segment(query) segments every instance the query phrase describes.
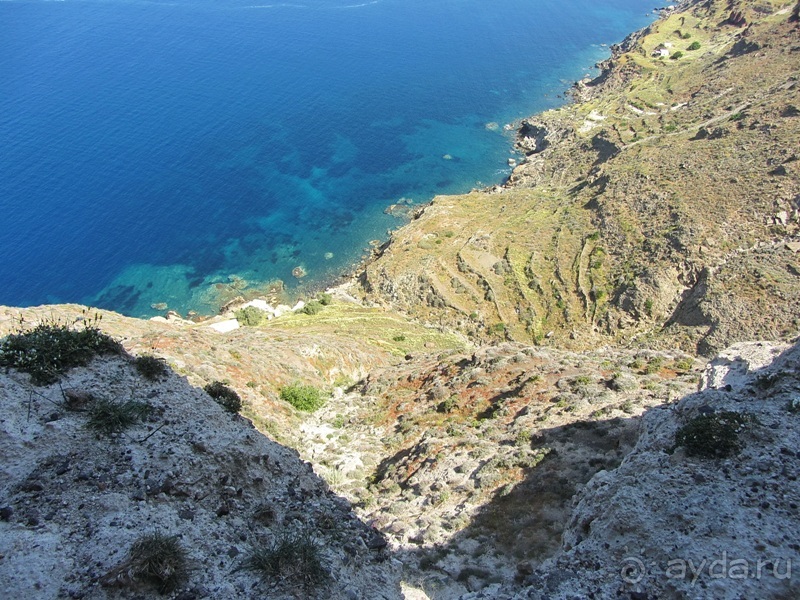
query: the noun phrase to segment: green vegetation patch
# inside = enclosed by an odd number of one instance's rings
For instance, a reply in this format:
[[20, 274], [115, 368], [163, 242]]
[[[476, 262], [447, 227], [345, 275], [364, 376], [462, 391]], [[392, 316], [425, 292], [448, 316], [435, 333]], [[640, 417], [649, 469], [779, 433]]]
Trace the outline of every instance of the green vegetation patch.
[[268, 321], [268, 316], [266, 312], [254, 306], [249, 306], [242, 309], [235, 311], [234, 315], [240, 325], [245, 326], [258, 326]]
[[325, 400], [320, 390], [314, 386], [297, 383], [293, 383], [280, 389], [280, 398], [293, 406], [297, 409], [304, 412], [313, 412], [324, 406]]
[[[410, 352], [428, 352], [446, 349], [460, 349], [464, 347], [464, 342], [461, 336], [421, 325], [403, 316], [375, 308], [369, 308], [345, 302], [334, 302], [316, 314], [309, 315], [298, 312], [288, 314], [268, 322], [265, 327], [280, 331], [292, 330], [309, 334], [334, 335], [345, 337], [355, 340], [360, 344], [367, 344], [401, 357]], [[397, 342], [394, 338], [401, 336], [402, 340]]]
[[244, 562], [244, 568], [259, 573], [266, 579], [277, 579], [300, 585], [307, 589], [314, 587], [326, 579], [327, 574], [322, 564], [320, 547], [308, 533], [284, 533], [270, 543], [255, 547]]
[[488, 333], [492, 335], [503, 335], [506, 330], [506, 325], [501, 322], [497, 322], [487, 328]]
[[242, 407], [242, 401], [239, 395], [231, 388], [219, 381], [216, 381], [205, 386], [204, 391], [229, 412], [234, 413], [238, 413]]
[[324, 306], [320, 301], [316, 300], [312, 300], [305, 304], [301, 310], [302, 313], [308, 315], [315, 315], [319, 313], [323, 310]]
[[459, 407], [459, 399], [458, 395], [453, 394], [448, 398], [437, 405], [437, 412], [442, 413], [450, 413], [456, 411]]
[[119, 402], [103, 399], [97, 399], [89, 406], [87, 427], [100, 433], [108, 435], [122, 432], [147, 416], [150, 412], [151, 408], [147, 403], [133, 400]]
[[753, 416], [731, 411], [725, 411], [719, 413], [702, 415], [693, 419], [679, 429], [676, 435], [676, 446], [681, 446], [685, 448], [689, 456], [695, 456], [705, 458], [724, 458], [739, 452], [741, 448], [740, 433], [748, 425], [754, 421]]
[[134, 365], [138, 373], [150, 381], [157, 381], [167, 375], [167, 365], [165, 360], [151, 355], [143, 355], [138, 357], [134, 361]]
[[176, 536], [168, 536], [158, 532], [140, 536], [133, 544], [129, 553], [129, 566], [128, 571], [133, 579], [146, 581], [157, 587], [161, 593], [167, 593], [173, 590], [186, 579], [187, 571], [187, 562], [185, 552]]
[[661, 357], [652, 357], [648, 362], [644, 369], [646, 374], [656, 374], [660, 372], [664, 366], [664, 359]]
[[96, 325], [100, 318], [96, 316], [94, 320], [84, 321], [82, 327], [74, 329], [68, 324], [55, 320], [46, 321], [29, 330], [9, 335], [0, 345], [0, 366], [11, 367], [31, 375], [32, 382], [36, 385], [47, 385], [58, 381], [61, 376], [72, 368], [85, 365], [96, 356], [104, 354], [121, 354], [123, 350], [121, 344], [101, 331]]

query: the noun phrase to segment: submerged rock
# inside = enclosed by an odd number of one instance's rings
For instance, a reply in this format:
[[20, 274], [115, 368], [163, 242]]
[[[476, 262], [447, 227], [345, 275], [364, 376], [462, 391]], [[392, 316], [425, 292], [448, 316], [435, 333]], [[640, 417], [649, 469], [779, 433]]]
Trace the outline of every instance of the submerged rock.
[[389, 205], [383, 212], [385, 214], [400, 218], [408, 218], [415, 208], [411, 205], [397, 203]]

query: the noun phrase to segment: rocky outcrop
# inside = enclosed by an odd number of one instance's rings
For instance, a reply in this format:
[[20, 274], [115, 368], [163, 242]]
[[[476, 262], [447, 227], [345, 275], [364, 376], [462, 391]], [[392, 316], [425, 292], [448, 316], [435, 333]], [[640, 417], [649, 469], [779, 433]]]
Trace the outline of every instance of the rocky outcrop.
[[676, 289], [681, 301], [671, 309], [670, 316], [664, 326], [663, 332], [674, 339], [695, 339], [697, 353], [709, 356], [721, 351], [730, 339], [787, 339], [792, 337], [797, 329], [795, 313], [800, 310], [800, 298], [797, 288], [800, 269], [795, 241], [777, 240], [772, 243], [759, 243], [755, 247], [738, 250], [720, 260], [714, 268], [707, 268], [688, 280], [686, 290]]
[[[796, 396], [800, 388], [800, 347], [766, 343], [744, 343], [728, 349], [707, 366], [700, 391], [666, 407], [650, 409], [644, 419], [638, 443], [617, 469], [598, 473], [576, 497], [574, 511], [563, 537], [563, 554], [549, 561], [530, 580], [531, 586], [521, 598], [614, 597], [651, 598], [708, 597], [731, 600], [743, 597], [774, 598], [796, 597], [800, 589], [792, 572], [800, 558], [800, 537], [797, 526], [800, 504], [800, 426]], [[693, 452], [694, 444], [681, 443], [680, 430], [692, 424], [702, 423], [693, 440], [719, 450], [725, 442], [735, 442], [731, 453], [715, 458]], [[731, 429], [712, 428], [732, 415], [740, 415]]]
[[517, 147], [527, 155], [531, 155], [541, 153], [550, 146], [549, 133], [546, 127], [532, 119], [524, 119], [517, 133]]
[[743, 27], [747, 24], [747, 20], [742, 10], [734, 10], [730, 15], [726, 21], [726, 23], [732, 26], [737, 27]]
[[[0, 584], [7, 598], [76, 598], [95, 599], [153, 597], [161, 586], [146, 569], [138, 569], [130, 553], [135, 544], [159, 534], [184, 550], [183, 568], [169, 590], [172, 598], [240, 598], [255, 595], [273, 598], [294, 598], [300, 589], [306, 597], [347, 598], [401, 598], [398, 576], [375, 541], [377, 533], [354, 516], [348, 502], [336, 496], [295, 451], [274, 442], [255, 429], [247, 419], [227, 412], [205, 393], [171, 372], [158, 381], [148, 381], [138, 374], [127, 357], [96, 359], [87, 367], [73, 370], [56, 385], [32, 387], [27, 376], [13, 371], [0, 375], [0, 457]], [[123, 431], [104, 432], [90, 426], [95, 402], [110, 402], [118, 406], [131, 400], [147, 407], [140, 421]], [[306, 545], [305, 566], [286, 556], [273, 573], [245, 569], [256, 549], [272, 547], [283, 538]], [[311, 568], [319, 557], [319, 585], [305, 588], [297, 569]]]

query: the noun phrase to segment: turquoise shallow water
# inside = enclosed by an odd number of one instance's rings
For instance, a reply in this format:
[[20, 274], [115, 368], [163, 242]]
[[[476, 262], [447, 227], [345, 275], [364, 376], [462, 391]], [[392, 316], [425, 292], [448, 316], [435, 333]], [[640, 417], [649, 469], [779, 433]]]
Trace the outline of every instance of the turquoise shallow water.
[[[303, 0], [276, 4], [228, 0], [144, 2], [66, 0], [62, 2], [0, 1], [0, 257], [0, 304], [25, 305], [53, 302], [83, 302], [142, 317], [163, 312], [163, 304], [181, 312], [210, 312], [238, 291], [254, 291], [270, 280], [282, 279], [290, 293], [337, 276], [358, 261], [371, 240], [386, 239], [387, 231], [403, 223], [383, 210], [402, 198], [419, 205], [442, 193], [458, 193], [504, 180], [512, 138], [502, 125], [563, 102], [560, 94], [608, 53], [605, 47], [652, 20], [651, 3], [640, 0], [377, 0]], [[299, 265], [309, 274], [300, 281], [291, 274]]]

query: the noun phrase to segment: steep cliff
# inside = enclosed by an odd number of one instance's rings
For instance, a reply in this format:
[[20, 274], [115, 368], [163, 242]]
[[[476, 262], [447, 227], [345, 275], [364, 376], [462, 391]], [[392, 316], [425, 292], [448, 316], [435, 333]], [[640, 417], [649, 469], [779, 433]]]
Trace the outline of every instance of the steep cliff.
[[[0, 374], [0, 589], [15, 597], [138, 598], [161, 592], [172, 598], [299, 597], [411, 599], [797, 597], [799, 590], [785, 569], [799, 563], [797, 469], [797, 347], [789, 343], [800, 322], [800, 160], [800, 26], [796, 1], [697, 0], [684, 3], [616, 48], [596, 79], [577, 84], [574, 104], [520, 122], [517, 146], [527, 156], [504, 186], [435, 200], [401, 228], [355, 280], [313, 309], [234, 329], [232, 312], [206, 322], [137, 320], [73, 305], [0, 310], [0, 341], [50, 323], [75, 331], [96, 326], [122, 344], [72, 369], [31, 376], [18, 367], [37, 353], [24, 352]], [[227, 411], [200, 388], [217, 381], [242, 397], [241, 415]], [[283, 392], [294, 384], [311, 387], [321, 407], [313, 413]], [[152, 380], [135, 367], [142, 354], [169, 368]], [[703, 371], [704, 360], [732, 342], [758, 338], [774, 342], [734, 346]], [[125, 427], [107, 417], [118, 408], [127, 414]]]
[[796, 571], [800, 553], [797, 525], [800, 506], [800, 458], [797, 453], [800, 436], [797, 395], [800, 348], [781, 344], [743, 343], [729, 348], [707, 366], [700, 390], [669, 406], [647, 411], [637, 445], [616, 470], [598, 473], [575, 498], [574, 510], [563, 539], [563, 553], [529, 578], [528, 598], [576, 597], [685, 598], [796, 598], [800, 592]]
[[[118, 598], [155, 597], [158, 592], [181, 599], [262, 597], [279, 598], [308, 597], [401, 598], [399, 569], [385, 563], [385, 543], [378, 532], [355, 517], [348, 502], [336, 496], [297, 453], [259, 433], [248, 420], [228, 410], [168, 368], [143, 370], [124, 352], [100, 353], [84, 366], [71, 369], [48, 385], [36, 385], [29, 375], [14, 369], [0, 376], [0, 473], [0, 584], [5, 598]], [[42, 353], [47, 347], [37, 342], [29, 347], [28, 354]]]

